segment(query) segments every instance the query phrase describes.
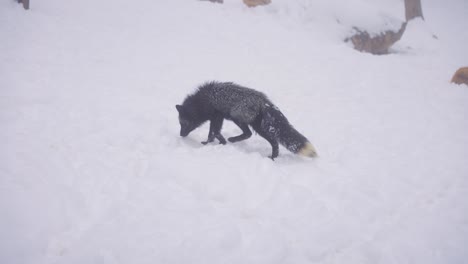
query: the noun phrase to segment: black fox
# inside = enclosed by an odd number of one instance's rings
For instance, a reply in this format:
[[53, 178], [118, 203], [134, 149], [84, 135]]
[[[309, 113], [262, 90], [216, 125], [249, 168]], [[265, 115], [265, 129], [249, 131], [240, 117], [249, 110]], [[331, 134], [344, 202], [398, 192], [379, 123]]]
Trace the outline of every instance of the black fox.
[[226, 144], [226, 139], [220, 134], [224, 119], [231, 120], [241, 129], [243, 133], [237, 136], [228, 138], [229, 142], [237, 142], [249, 138], [252, 134], [249, 128], [250, 125], [257, 133], [268, 141], [272, 147], [272, 155], [269, 157], [273, 159], [279, 155], [278, 142], [292, 152], [298, 154], [309, 157], [313, 157], [317, 156], [316, 151], [311, 143], [307, 139], [291, 126], [287, 119], [273, 103], [262, 93], [252, 89], [240, 86], [236, 84], [228, 82], [209, 82], [200, 86], [196, 92], [191, 95], [187, 96], [182, 105], [176, 105], [179, 115], [179, 120], [181, 127], [180, 136], [185, 137], [192, 131], [204, 123], [209, 120], [210, 124], [208, 139], [201, 143], [206, 144], [214, 141], [215, 137], [222, 144]]

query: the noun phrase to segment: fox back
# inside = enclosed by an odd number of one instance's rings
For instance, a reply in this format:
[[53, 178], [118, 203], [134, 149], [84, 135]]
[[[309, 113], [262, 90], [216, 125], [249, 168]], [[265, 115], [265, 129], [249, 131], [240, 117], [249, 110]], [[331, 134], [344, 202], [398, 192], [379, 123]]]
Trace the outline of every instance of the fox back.
[[183, 108], [182, 117], [184, 119], [190, 120], [193, 125], [201, 125], [202, 123], [211, 119], [215, 113], [221, 113], [225, 119], [234, 120], [244, 123], [251, 124], [264, 108], [273, 105], [269, 99], [261, 92], [229, 82], [222, 83], [214, 82], [209, 82], [199, 87], [197, 91], [191, 95], [187, 96], [182, 105], [178, 110]]

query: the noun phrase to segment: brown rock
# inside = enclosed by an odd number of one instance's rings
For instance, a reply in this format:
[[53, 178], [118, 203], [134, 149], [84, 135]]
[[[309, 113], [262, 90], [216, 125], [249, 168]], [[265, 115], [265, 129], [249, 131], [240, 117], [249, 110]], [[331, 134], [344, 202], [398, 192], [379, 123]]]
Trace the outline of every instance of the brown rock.
[[400, 39], [406, 28], [406, 23], [403, 23], [401, 27], [397, 32], [391, 31], [386, 31], [376, 36], [371, 37], [369, 33], [365, 31], [362, 31], [356, 28], [354, 29], [358, 32], [353, 36], [344, 41], [351, 41], [353, 44], [355, 49], [362, 52], [366, 52], [378, 55], [384, 54], [388, 54], [388, 49], [396, 42]]
[[245, 4], [249, 7], [255, 7], [261, 5], [266, 5], [271, 3], [271, 0], [243, 0], [244, 4]]
[[458, 69], [454, 75], [451, 81], [453, 83], [460, 84], [464, 84], [468, 85], [468, 67], [461, 67], [463, 68]]

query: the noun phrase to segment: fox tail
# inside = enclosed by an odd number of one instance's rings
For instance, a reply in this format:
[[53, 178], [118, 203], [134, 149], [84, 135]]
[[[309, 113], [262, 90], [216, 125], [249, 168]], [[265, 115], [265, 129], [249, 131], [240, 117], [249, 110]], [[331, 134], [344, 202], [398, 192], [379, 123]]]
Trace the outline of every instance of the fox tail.
[[299, 155], [309, 157], [317, 157], [317, 152], [313, 145], [309, 141], [309, 140], [295, 129], [277, 107], [272, 106], [267, 108], [262, 124], [262, 129], [274, 134], [279, 143], [292, 152]]

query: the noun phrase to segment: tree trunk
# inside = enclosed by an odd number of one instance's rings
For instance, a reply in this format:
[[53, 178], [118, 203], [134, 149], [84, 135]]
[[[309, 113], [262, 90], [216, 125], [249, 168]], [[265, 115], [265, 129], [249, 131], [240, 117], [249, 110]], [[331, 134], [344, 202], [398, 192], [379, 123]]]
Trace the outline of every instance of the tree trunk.
[[209, 1], [215, 3], [221, 3], [222, 5], [223, 1], [224, 0], [198, 0], [201, 1]]
[[29, 8], [29, 0], [18, 0], [18, 3], [22, 3], [24, 8], [24, 9], [28, 10]]
[[422, 0], [405, 0], [405, 9], [406, 21], [409, 21], [415, 18], [420, 17], [423, 19], [424, 19], [422, 12], [421, 1]]

